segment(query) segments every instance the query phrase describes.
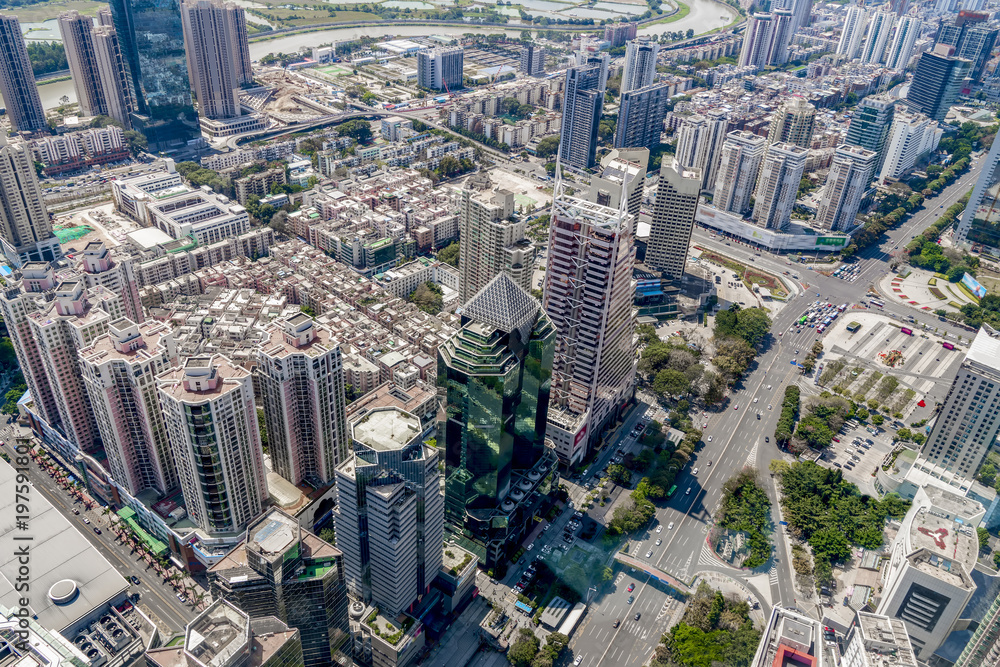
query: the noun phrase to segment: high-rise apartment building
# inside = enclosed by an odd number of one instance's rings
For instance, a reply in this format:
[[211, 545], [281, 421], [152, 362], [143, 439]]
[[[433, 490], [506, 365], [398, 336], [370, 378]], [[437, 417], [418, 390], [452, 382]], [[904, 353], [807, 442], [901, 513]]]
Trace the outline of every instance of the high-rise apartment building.
[[80, 451], [90, 453], [98, 448], [100, 436], [94, 414], [81, 372], [78, 351], [91, 345], [95, 339], [108, 332], [110, 323], [121, 318], [123, 314], [118, 295], [100, 286], [88, 290], [81, 279], [59, 283], [54, 291], [54, 300], [45, 307], [28, 315], [41, 360], [51, 386], [63, 431], [70, 442]]
[[553, 380], [546, 434], [561, 457], [573, 465], [579, 462], [633, 394], [635, 373], [634, 317], [632, 308], [635, 286], [632, 277], [635, 249], [632, 217], [627, 211], [628, 197], [618, 196], [619, 206], [613, 207], [596, 203], [604, 197], [599, 187], [582, 196], [568, 195], [561, 181], [557, 179], [549, 241], [549, 259], [546, 274], [544, 309], [556, 330], [556, 348], [553, 366]]
[[937, 122], [922, 114], [903, 111], [897, 111], [894, 116], [884, 154], [879, 179], [883, 183], [900, 178], [916, 165], [922, 156], [936, 148], [943, 133]]
[[652, 85], [655, 80], [657, 59], [660, 43], [643, 39], [629, 41], [626, 47], [626, 56], [620, 91], [624, 93]]
[[60, 245], [52, 230], [49, 214], [42, 198], [30, 146], [22, 141], [0, 136], [0, 244], [9, 263], [15, 267], [31, 261], [53, 261], [62, 256]]
[[791, 9], [773, 9], [771, 34], [768, 57], [768, 65], [783, 65], [789, 61], [789, 47], [795, 28], [795, 20]]
[[20, 24], [16, 16], [2, 15], [0, 19], [0, 75], [0, 88], [8, 116], [15, 131], [24, 132], [32, 132], [48, 128]]
[[791, 143], [806, 149], [810, 148], [815, 124], [816, 112], [815, 106], [800, 97], [796, 97], [784, 103], [774, 114], [769, 128], [768, 143], [783, 142]]
[[454, 47], [446, 47], [417, 52], [418, 84], [425, 88], [436, 90], [454, 91], [463, 87], [464, 49], [459, 46]]
[[595, 164], [598, 129], [604, 101], [606, 79], [604, 74], [606, 70], [601, 64], [594, 63], [569, 68], [566, 75], [563, 104], [563, 113], [561, 129], [562, 134], [559, 149], [560, 160], [562, 164], [578, 169], [587, 169]]
[[920, 56], [914, 76], [906, 97], [907, 104], [936, 121], [943, 122], [948, 110], [955, 102], [971, 72], [972, 62], [949, 54], [954, 48], [940, 44], [931, 52], [924, 52]]
[[670, 96], [671, 83], [658, 83], [624, 93], [620, 96], [618, 117], [613, 145], [616, 148], [626, 148], [639, 147], [651, 149], [660, 143], [667, 106]]
[[988, 14], [978, 14], [962, 10], [959, 15], [942, 24], [939, 30], [936, 45], [946, 45], [954, 48], [954, 57], [968, 60], [972, 63], [968, 76], [977, 82], [981, 80], [1000, 32], [998, 28], [987, 22]]
[[808, 151], [800, 146], [790, 143], [774, 143], [769, 146], [764, 157], [754, 196], [755, 201], [752, 219], [760, 226], [769, 229], [784, 229], [788, 226], [797, 196], [799, 185], [803, 175]]
[[155, 379], [157, 374], [178, 364], [177, 349], [169, 325], [152, 321], [137, 324], [124, 317], [109, 323], [107, 334], [101, 335], [79, 351], [83, 382], [87, 391], [107, 458], [110, 474], [135, 497], [148, 489], [164, 497], [178, 486], [178, 477], [165, 427]]
[[76, 10], [60, 14], [57, 22], [59, 27], [81, 114], [85, 116], [94, 116], [106, 113], [106, 106], [102, 82], [98, 69], [93, 37], [94, 23], [92, 17], [80, 15]]
[[161, 406], [188, 514], [193, 522], [209, 535], [237, 534], [262, 512], [268, 498], [262, 448], [250, 372], [219, 355], [190, 357], [179, 367], [161, 373], [157, 378]]
[[922, 27], [922, 21], [915, 16], [905, 15], [898, 19], [894, 36], [887, 52], [885, 62], [886, 66], [892, 69], [904, 70], [912, 58], [916, 39], [920, 34]]
[[1000, 145], [996, 141], [985, 160], [971, 197], [957, 226], [954, 239], [956, 243], [968, 248], [972, 243], [981, 243], [995, 249], [1000, 247]]
[[[94, 52], [101, 83], [107, 115], [119, 121], [126, 128], [131, 128], [131, 113], [136, 109], [134, 96], [130, 86], [130, 82], [117, 34], [113, 25], [102, 24], [95, 29], [93, 35]], [[102, 15], [110, 19], [110, 11]]]
[[525, 236], [527, 221], [514, 213], [514, 194], [506, 190], [498, 189], [474, 190], [467, 184], [460, 194], [459, 233], [462, 240], [459, 261], [460, 284], [459, 302], [464, 304], [499, 273], [505, 273], [523, 289], [530, 292], [532, 287], [531, 281], [534, 267], [535, 247]]
[[123, 59], [130, 78], [131, 89], [135, 96], [131, 126], [144, 134], [152, 151], [180, 148], [201, 143], [201, 131], [191, 98], [191, 85], [188, 74], [183, 25], [179, 0], [168, 0], [158, 3], [151, 3], [144, 0], [111, 0], [110, 7]]
[[921, 457], [946, 471], [972, 480], [1000, 432], [1000, 420], [995, 419], [1000, 409], [1000, 332], [984, 324], [972, 342], [927, 440], [921, 450]]
[[963, 649], [953, 667], [979, 667], [1000, 664], [1000, 596], [996, 596], [989, 608]]
[[238, 42], [247, 38], [238, 32], [241, 24], [245, 29], [245, 20], [242, 16], [243, 9], [232, 4], [226, 4], [219, 0], [188, 0], [181, 3], [181, 11], [188, 71], [201, 116], [211, 119], [227, 119], [240, 116], [242, 112], [238, 97], [242, 65]]
[[844, 22], [836, 51], [837, 55], [844, 55], [849, 60], [856, 58], [859, 52], [867, 21], [867, 12], [863, 6], [852, 4], [846, 10]]
[[749, 210], [757, 178], [767, 145], [767, 140], [760, 136], [744, 130], [727, 133], [720, 152], [720, 160], [716, 180], [713, 203], [716, 208], [739, 215], [745, 215]]
[[337, 663], [333, 654], [349, 640], [348, 604], [342, 552], [301, 526], [297, 519], [278, 509], [272, 509], [248, 527], [245, 539], [209, 569], [208, 576], [213, 598], [231, 604], [252, 618], [275, 617], [300, 633], [303, 664], [308, 667], [322, 667]]
[[886, 48], [889, 36], [894, 26], [895, 15], [888, 11], [874, 11], [868, 18], [866, 40], [860, 52], [861, 63], [874, 64], [884, 63], [885, 59]]
[[816, 224], [821, 228], [832, 231], [848, 231], [855, 227], [855, 221], [863, 198], [870, 185], [873, 171], [877, 163], [877, 153], [858, 146], [844, 145], [837, 147], [826, 181], [816, 216]]
[[907, 634], [905, 625], [901, 620], [857, 610], [854, 621], [847, 634], [841, 667], [918, 667], [911, 642]]
[[854, 109], [845, 140], [846, 144], [858, 146], [877, 153], [878, 157], [872, 176], [873, 178], [884, 161], [886, 147], [895, 114], [895, 100], [885, 95], [871, 95], [862, 99]]
[[145, 318], [137, 286], [134, 262], [131, 256], [115, 252], [105, 246], [104, 241], [90, 241], [78, 255], [79, 263], [77, 267], [87, 287], [92, 288], [100, 285], [119, 295], [124, 316], [136, 323], [142, 323]]
[[427, 592], [443, 561], [444, 516], [444, 498], [440, 491], [439, 451], [425, 442], [426, 436], [418, 417], [397, 408], [373, 408], [352, 425], [353, 455], [336, 469], [338, 504], [336, 518], [337, 543], [344, 555], [346, 586], [352, 596], [373, 603], [389, 618], [408, 608]]
[[545, 59], [546, 55], [544, 49], [533, 44], [523, 44], [521, 48], [519, 64], [519, 71], [535, 77], [543, 76], [545, 72]]
[[738, 63], [740, 67], [752, 66], [761, 69], [767, 66], [771, 45], [771, 38], [773, 27], [771, 13], [754, 13], [749, 19], [742, 46]]
[[256, 374], [267, 428], [269, 449], [275, 471], [294, 484], [309, 483], [319, 488], [333, 483], [335, 468], [347, 458], [349, 449], [347, 429], [345, 387], [340, 349], [329, 330], [315, 322], [304, 312], [270, 326], [267, 332], [268, 337], [257, 350]]
[[476, 554], [487, 569], [503, 568], [532, 524], [532, 492], [555, 462], [544, 448], [556, 331], [536, 300], [502, 273], [469, 300], [462, 312], [462, 328], [438, 349], [438, 389], [446, 395], [445, 418], [441, 436], [445, 450], [445, 516], [448, 532], [464, 547]]
[[723, 144], [728, 132], [728, 114], [722, 110], [716, 109], [708, 111], [705, 115], [695, 114], [686, 118], [678, 130], [678, 138], [676, 152], [676, 160], [687, 169], [700, 172], [702, 179], [702, 189], [714, 188]]
[[604, 26], [604, 40], [610, 42], [611, 48], [617, 47], [625, 44], [627, 41], [635, 39], [637, 35], [637, 23], [633, 22], [623, 23], [611, 23]]
[[679, 282], [683, 275], [700, 192], [703, 180], [699, 170], [684, 166], [676, 159], [671, 162], [665, 161], [661, 164], [645, 262], [648, 267], [660, 271], [664, 277], [672, 281]]
[[650, 151], [644, 148], [634, 148], [632, 149], [615, 149], [603, 158], [600, 173], [592, 176], [590, 180], [592, 198], [597, 203], [613, 208], [618, 208], [621, 204], [624, 196], [626, 211], [633, 219], [633, 235], [639, 217], [643, 195]]

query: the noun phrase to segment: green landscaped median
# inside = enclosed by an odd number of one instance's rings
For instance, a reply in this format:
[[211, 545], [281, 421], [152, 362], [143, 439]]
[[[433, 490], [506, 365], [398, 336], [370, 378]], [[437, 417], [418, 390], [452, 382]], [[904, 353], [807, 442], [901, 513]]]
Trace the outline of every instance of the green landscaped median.
[[135, 519], [136, 513], [130, 507], [125, 507], [118, 511], [117, 515], [127, 524], [143, 543], [147, 546], [154, 556], [159, 556], [169, 554], [169, 548], [162, 542], [149, 534]]

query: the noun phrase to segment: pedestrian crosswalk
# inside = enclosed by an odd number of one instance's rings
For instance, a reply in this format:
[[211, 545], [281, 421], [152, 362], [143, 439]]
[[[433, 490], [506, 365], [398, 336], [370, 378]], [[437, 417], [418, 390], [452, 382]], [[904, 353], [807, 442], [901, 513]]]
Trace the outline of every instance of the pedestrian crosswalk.
[[699, 556], [698, 564], [708, 566], [718, 566], [720, 563], [719, 559], [715, 557], [708, 545], [703, 543], [701, 552]]
[[771, 586], [778, 586], [778, 571], [776, 565], [774, 563], [768, 573], [769, 577], [769, 581]]

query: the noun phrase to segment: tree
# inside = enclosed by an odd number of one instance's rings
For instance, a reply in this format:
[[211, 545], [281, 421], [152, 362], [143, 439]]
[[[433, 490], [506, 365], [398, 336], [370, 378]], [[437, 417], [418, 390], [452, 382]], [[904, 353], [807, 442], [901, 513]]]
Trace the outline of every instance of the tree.
[[417, 305], [419, 309], [430, 314], [436, 314], [440, 313], [443, 307], [443, 291], [441, 287], [432, 282], [428, 281], [418, 286], [407, 298], [408, 301]]
[[350, 137], [354, 139], [359, 143], [366, 144], [372, 140], [373, 135], [370, 122], [360, 119], [352, 119], [338, 126], [337, 130], [341, 135]]
[[608, 467], [608, 477], [614, 482], [622, 486], [628, 486], [631, 481], [631, 473], [622, 465], [618, 464], [614, 464]]
[[679, 396], [686, 393], [690, 390], [690, 383], [686, 375], [681, 371], [670, 369], [665, 369], [657, 373], [653, 382], [653, 390], [662, 395]]
[[[32, 67], [33, 74], [37, 77], [42, 75], [67, 69], [68, 63], [64, 47], [61, 42], [51, 41], [42, 42], [38, 41], [26, 41], [28, 57]], [[65, 102], [59, 101], [64, 106], [70, 102], [67, 97]], [[9, 6], [5, 2], [4, 6]]]
[[142, 133], [134, 130], [126, 130], [123, 133], [127, 145], [130, 152], [133, 157], [137, 156], [148, 149], [148, 140]]
[[990, 536], [988, 530], [981, 527], [976, 528], [978, 539], [980, 551], [988, 549], [989, 545], [989, 540]]
[[560, 141], [560, 135], [554, 135], [544, 138], [539, 141], [537, 146], [536, 153], [537, 157], [546, 158], [555, 155], [559, 147]]
[[438, 260], [458, 268], [459, 262], [460, 245], [457, 241], [450, 244], [438, 252], [437, 257]]
[[851, 547], [843, 532], [832, 528], [823, 528], [813, 533], [808, 542], [812, 548], [815, 559], [830, 562], [839, 562], [847, 559], [851, 553]]
[[531, 663], [538, 651], [540, 643], [533, 631], [527, 628], [521, 628], [518, 633], [518, 637], [508, 651], [507, 656], [510, 663], [516, 667], [528, 667]]

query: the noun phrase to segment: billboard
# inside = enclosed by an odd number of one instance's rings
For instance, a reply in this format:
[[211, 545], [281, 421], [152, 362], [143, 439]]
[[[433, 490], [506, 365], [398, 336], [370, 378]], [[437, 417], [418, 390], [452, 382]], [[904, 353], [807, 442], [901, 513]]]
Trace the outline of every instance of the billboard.
[[965, 273], [961, 281], [976, 297], [981, 299], [986, 296], [986, 289], [973, 277], [969, 274]]
[[845, 246], [848, 237], [844, 236], [821, 236], [816, 239], [816, 246], [826, 246], [841, 247]]

